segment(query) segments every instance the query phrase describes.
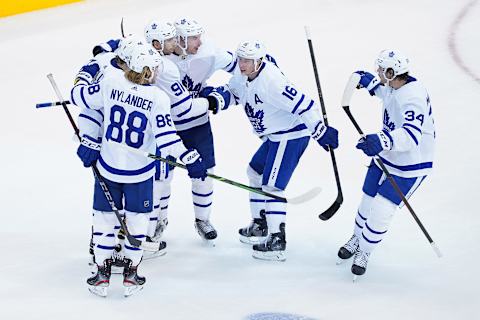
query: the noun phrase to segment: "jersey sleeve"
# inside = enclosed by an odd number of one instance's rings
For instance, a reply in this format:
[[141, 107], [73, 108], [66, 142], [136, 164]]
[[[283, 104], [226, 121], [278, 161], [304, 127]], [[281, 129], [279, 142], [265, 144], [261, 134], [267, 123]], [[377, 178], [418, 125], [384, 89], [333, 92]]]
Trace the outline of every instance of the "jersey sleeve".
[[182, 154], [187, 151], [176, 131], [169, 111], [170, 101], [167, 95], [159, 90], [158, 91], [158, 96], [151, 114], [151, 119], [152, 127], [157, 148], [160, 152], [162, 156], [166, 156], [170, 155], [175, 157], [179, 157]]
[[82, 109], [79, 115], [78, 120], [78, 125], [80, 132], [80, 136], [89, 139], [98, 143], [101, 143], [101, 138], [103, 134], [103, 121], [104, 117], [103, 113], [103, 109], [101, 110]]
[[103, 92], [105, 88], [104, 84], [101, 82], [90, 85], [78, 84], [71, 89], [71, 102], [81, 108], [88, 109], [97, 110], [101, 110], [103, 107]]
[[233, 73], [237, 64], [237, 60], [235, 56], [232, 52], [228, 51], [219, 48], [215, 48], [215, 64], [214, 69], [217, 70], [223, 70], [229, 73]]
[[413, 148], [419, 144], [422, 138], [424, 120], [428, 117], [426, 103], [419, 97], [410, 97], [399, 102], [399, 103], [403, 111], [403, 121], [400, 127], [390, 132], [393, 142], [392, 151], [407, 151]]
[[291, 113], [301, 118], [309, 130], [312, 134], [321, 126], [325, 126], [318, 105], [315, 101], [298, 89], [285, 78], [277, 76], [276, 78], [269, 82], [268, 93], [272, 104], [283, 110]]

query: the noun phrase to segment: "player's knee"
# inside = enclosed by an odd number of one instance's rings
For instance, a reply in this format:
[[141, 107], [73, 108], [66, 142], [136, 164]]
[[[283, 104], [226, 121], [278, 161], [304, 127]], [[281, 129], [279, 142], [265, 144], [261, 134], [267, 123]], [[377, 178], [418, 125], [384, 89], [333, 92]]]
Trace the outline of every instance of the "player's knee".
[[397, 205], [390, 200], [378, 194], [372, 201], [371, 210], [371, 215], [368, 221], [369, 224], [374, 223], [380, 225], [388, 226], [393, 216], [397, 209]]

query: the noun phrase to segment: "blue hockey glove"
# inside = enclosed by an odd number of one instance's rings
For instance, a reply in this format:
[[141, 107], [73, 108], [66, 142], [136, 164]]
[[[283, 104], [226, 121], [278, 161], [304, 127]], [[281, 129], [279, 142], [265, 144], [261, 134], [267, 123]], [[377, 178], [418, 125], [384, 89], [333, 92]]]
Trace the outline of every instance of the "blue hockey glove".
[[364, 88], [366, 88], [372, 97], [375, 93], [374, 92], [378, 87], [381, 83], [379, 78], [368, 72], [362, 71], [356, 71], [355, 73], [360, 75], [361, 76], [358, 86], [357, 84], [357, 89]]
[[83, 66], [78, 72], [74, 82], [75, 85], [82, 83], [88, 85], [92, 84], [97, 74], [100, 70], [100, 69], [99, 65], [95, 62], [92, 61], [88, 64]]
[[338, 131], [334, 128], [329, 126], [325, 126], [321, 121], [317, 126], [315, 131], [312, 136], [314, 140], [316, 140], [326, 151], [330, 150], [327, 148], [330, 147], [335, 150], [338, 146]]
[[77, 154], [83, 163], [84, 167], [89, 167], [96, 162], [100, 155], [100, 152], [101, 146], [98, 142], [94, 141], [93, 140], [86, 137], [81, 138], [81, 143], [77, 150]]
[[357, 149], [361, 149], [366, 155], [370, 156], [374, 156], [385, 150], [391, 150], [393, 145], [393, 141], [391, 135], [387, 131], [383, 130], [376, 134], [372, 134], [366, 135], [366, 137], [359, 140], [356, 146]]
[[204, 180], [207, 176], [207, 171], [199, 153], [194, 149], [189, 149], [178, 158], [186, 165], [188, 172], [189, 177], [192, 178], [200, 179]]
[[212, 87], [206, 87], [200, 91], [199, 96], [207, 99], [209, 103], [209, 108], [215, 115], [219, 111], [228, 108], [230, 101], [230, 93], [225, 87], [221, 86], [216, 88]]
[[102, 43], [94, 47], [92, 52], [94, 57], [99, 54], [105, 52], [113, 52], [117, 50], [119, 46], [120, 40], [121, 39], [113, 39], [103, 43]]

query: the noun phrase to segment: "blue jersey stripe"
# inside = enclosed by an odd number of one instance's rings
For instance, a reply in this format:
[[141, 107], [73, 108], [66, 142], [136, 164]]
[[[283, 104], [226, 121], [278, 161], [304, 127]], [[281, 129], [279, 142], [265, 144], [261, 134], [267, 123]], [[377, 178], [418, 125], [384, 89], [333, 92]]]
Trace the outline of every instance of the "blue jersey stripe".
[[174, 124], [177, 125], [185, 124], [192, 121], [196, 120], [208, 114], [206, 113], [208, 112], [206, 112], [202, 114], [197, 116], [185, 119], [178, 121], [174, 121]]
[[311, 109], [312, 105], [313, 107], [314, 102], [312, 99], [311, 101], [307, 108], [301, 111], [301, 113], [300, 111], [298, 115], [300, 116], [304, 113]]
[[172, 131], [168, 131], [155, 135], [155, 139], [159, 137], [172, 134], [176, 134], [176, 131], [174, 130]]
[[103, 156], [99, 156], [99, 161], [103, 168], [109, 172], [116, 175], [131, 176], [139, 175], [147, 172], [153, 169], [155, 164], [154, 160], [148, 165], [142, 168], [135, 170], [126, 170], [114, 168], [108, 165], [102, 157]]
[[420, 133], [422, 133], [422, 130], [414, 125], [407, 123], [403, 124], [403, 127], [410, 127], [416, 130]]
[[177, 117], [179, 117], [179, 118], [190, 112], [192, 108], [192, 103], [190, 103], [190, 105], [188, 109], [178, 114]]
[[70, 94], [71, 98], [71, 100], [72, 104], [77, 105], [78, 107], [78, 105], [75, 100], [74, 97], [74, 91], [76, 87], [75, 85], [71, 90]]
[[161, 149], [167, 147], [176, 143], [181, 142], [181, 139], [177, 139], [177, 140], [172, 141], [168, 143], [166, 143], [156, 148], [160, 150]]
[[84, 97], [84, 90], [85, 86], [82, 86], [80, 90], [80, 93], [82, 101], [84, 104], [86, 108], [91, 109], [88, 105]]
[[305, 124], [300, 124], [295, 127], [288, 130], [280, 131], [271, 134], [282, 134], [294, 132], [303, 130], [307, 128]]
[[417, 139], [411, 130], [407, 128], [403, 127], [403, 128], [410, 136], [414, 141], [416, 145], [418, 145], [418, 141]]
[[188, 95], [188, 96], [181, 100], [171, 105], [171, 108], [173, 108], [191, 99], [191, 96]]
[[84, 114], [80, 114], [79, 117], [84, 118], [91, 121], [92, 122], [96, 124], [100, 127], [102, 126], [100, 122], [99, 122], [95, 119], [91, 117]]
[[305, 96], [303, 93], [300, 99], [294, 108], [291, 113], [294, 114], [295, 114], [296, 111], [303, 101]]
[[286, 215], [286, 212], [284, 211], [266, 211], [265, 214], [275, 214], [282, 215]]
[[411, 171], [425, 169], [434, 167], [432, 162], [418, 163], [418, 164], [402, 166], [394, 164], [390, 162], [382, 157], [379, 157], [385, 164], [393, 168], [403, 171]]

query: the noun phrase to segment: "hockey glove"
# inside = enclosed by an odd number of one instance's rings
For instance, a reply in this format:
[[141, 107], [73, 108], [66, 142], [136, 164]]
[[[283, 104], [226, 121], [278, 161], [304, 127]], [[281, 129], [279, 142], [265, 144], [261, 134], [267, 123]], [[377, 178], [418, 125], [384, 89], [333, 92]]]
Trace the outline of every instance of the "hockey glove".
[[199, 96], [207, 99], [209, 103], [209, 110], [213, 112], [213, 114], [217, 114], [221, 110], [228, 108], [230, 101], [230, 93], [222, 86], [216, 88], [210, 87], [206, 87], [200, 91]]
[[385, 150], [391, 150], [393, 145], [393, 141], [391, 135], [387, 131], [383, 130], [378, 133], [366, 135], [366, 137], [360, 139], [356, 146], [357, 149], [361, 149], [366, 155], [371, 156], [376, 156], [381, 152]]
[[119, 46], [120, 40], [121, 39], [113, 39], [103, 43], [102, 43], [94, 47], [92, 52], [94, 57], [101, 53], [106, 52], [113, 52], [117, 50]]
[[100, 153], [101, 145], [97, 142], [90, 139], [86, 137], [81, 138], [81, 143], [77, 150], [77, 154], [83, 163], [84, 167], [89, 167], [96, 162], [100, 155]]
[[90, 63], [82, 67], [77, 74], [77, 75], [74, 82], [75, 85], [82, 83], [81, 84], [89, 85], [93, 83], [95, 78], [97, 74], [100, 70], [99, 66], [96, 62], [94, 63], [90, 62]]
[[328, 147], [335, 149], [338, 147], [338, 131], [334, 128], [329, 126], [325, 126], [324, 124], [320, 122], [317, 126], [315, 131], [312, 136], [320, 145], [321, 146], [327, 151], [329, 150]]
[[204, 180], [207, 176], [207, 171], [199, 153], [194, 149], [189, 149], [178, 158], [186, 165], [188, 172], [189, 177], [195, 179], [200, 179]]
[[374, 91], [378, 88], [381, 83], [379, 78], [368, 72], [362, 71], [356, 71], [355, 73], [361, 76], [359, 83], [357, 86], [357, 89], [364, 88], [366, 88], [370, 94], [371, 96], [375, 95]]

